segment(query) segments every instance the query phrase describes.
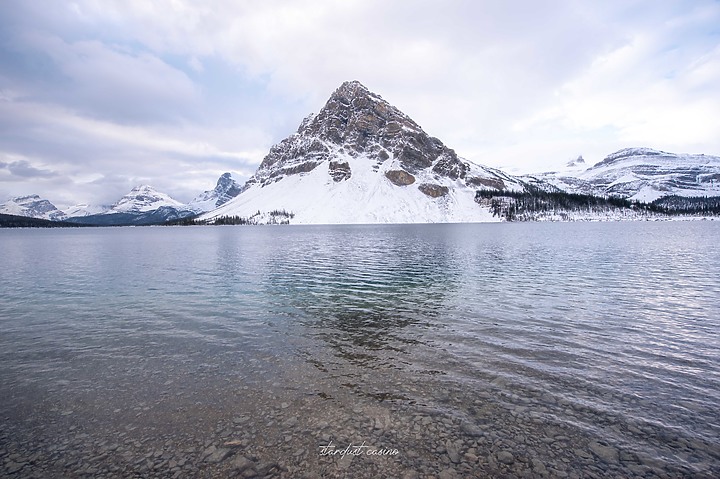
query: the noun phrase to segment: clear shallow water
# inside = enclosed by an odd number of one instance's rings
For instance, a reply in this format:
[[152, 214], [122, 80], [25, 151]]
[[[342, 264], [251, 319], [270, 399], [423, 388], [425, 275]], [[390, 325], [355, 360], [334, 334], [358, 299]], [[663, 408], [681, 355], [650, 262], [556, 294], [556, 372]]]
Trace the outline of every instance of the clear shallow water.
[[[717, 477], [720, 473], [720, 251], [716, 246], [720, 228], [716, 222], [299, 227], [132, 228], [0, 231], [0, 361], [1, 458], [8, 472], [24, 475], [88, 474], [182, 476], [218, 476], [253, 472], [259, 477], [404, 477], [429, 477], [441, 472], [448, 477]], [[363, 443], [399, 450], [388, 457], [321, 455], [321, 446]]]

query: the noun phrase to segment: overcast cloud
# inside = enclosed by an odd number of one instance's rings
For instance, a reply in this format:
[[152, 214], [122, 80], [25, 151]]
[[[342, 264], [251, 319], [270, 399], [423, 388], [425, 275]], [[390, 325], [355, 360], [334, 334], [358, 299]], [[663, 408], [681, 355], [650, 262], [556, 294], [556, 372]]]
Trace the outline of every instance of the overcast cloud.
[[423, 128], [469, 160], [517, 173], [551, 170], [582, 154], [590, 164], [623, 147], [646, 146], [674, 152], [720, 154], [720, 1], [611, 0], [600, 2], [533, 0], [359, 0], [192, 1], [188, 0], [57, 1], [11, 0], [0, 3], [0, 198], [37, 193], [62, 207], [77, 203], [111, 203], [139, 183], [148, 183], [184, 202], [213, 185], [226, 170], [243, 179], [251, 175], [271, 145], [293, 132], [308, 113], [318, 111], [343, 80], [358, 80], [415, 119]]

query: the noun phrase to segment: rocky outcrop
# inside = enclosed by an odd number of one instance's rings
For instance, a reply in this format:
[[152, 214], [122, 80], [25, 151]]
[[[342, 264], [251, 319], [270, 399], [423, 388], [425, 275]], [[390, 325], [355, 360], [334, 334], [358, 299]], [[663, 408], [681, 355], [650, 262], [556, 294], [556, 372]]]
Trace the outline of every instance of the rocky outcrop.
[[271, 148], [268, 154], [261, 163], [256, 173], [242, 189], [247, 189], [248, 185], [257, 182], [264, 186], [267, 183], [280, 180], [283, 176], [311, 171], [316, 166], [329, 158], [330, 150], [324, 143], [317, 138], [301, 135], [299, 131]]
[[[355, 80], [343, 83], [333, 94], [318, 114], [306, 117], [294, 134], [273, 147], [264, 159], [255, 175], [249, 181], [245, 188], [258, 183], [263, 186], [289, 175], [306, 172], [309, 165], [331, 160], [337, 154], [346, 154], [354, 157], [364, 155], [379, 164], [393, 158], [403, 170], [412, 175], [430, 168], [434, 174], [454, 179], [465, 178], [468, 171], [468, 164], [460, 160], [454, 151], [446, 146], [438, 139], [430, 136], [412, 119]], [[343, 181], [347, 175], [330, 166], [328, 172], [334, 181]], [[298, 163], [304, 163], [306, 167], [296, 168]]]
[[441, 155], [434, 165], [432, 171], [438, 174], [452, 179], [465, 178], [469, 169], [468, 165], [458, 160], [453, 151], [449, 150], [452, 154], [444, 153], [446, 154]]
[[499, 178], [472, 177], [466, 179], [466, 182], [468, 185], [475, 186], [482, 188], [492, 188], [496, 189], [501, 190], [505, 188], [505, 183]]
[[214, 190], [217, 199], [214, 206], [220, 206], [238, 195], [241, 191], [242, 186], [233, 179], [231, 174], [226, 172], [218, 180]]
[[348, 162], [344, 162], [330, 161], [329, 166], [329, 173], [332, 178], [335, 182], [339, 182], [348, 180], [351, 176], [351, 170], [350, 166]]
[[445, 186], [434, 184], [423, 183], [418, 186], [419, 190], [426, 195], [432, 198], [436, 198], [444, 196], [449, 193], [449, 188]]
[[402, 170], [390, 170], [385, 173], [385, 175], [394, 185], [399, 186], [406, 186], [411, 184], [415, 182], [415, 177], [407, 172]]

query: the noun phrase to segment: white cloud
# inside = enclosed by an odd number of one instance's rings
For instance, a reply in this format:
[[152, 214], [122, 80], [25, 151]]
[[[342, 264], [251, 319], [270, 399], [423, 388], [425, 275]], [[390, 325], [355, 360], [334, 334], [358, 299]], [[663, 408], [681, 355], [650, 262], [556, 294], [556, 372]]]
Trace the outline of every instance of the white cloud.
[[582, 153], [591, 162], [621, 147], [643, 145], [670, 150], [719, 154], [720, 68], [719, 40], [720, 4], [711, 0], [688, 2], [656, 0], [589, 2], [475, 0], [346, 0], [272, 0], [261, 2], [166, 0], [123, 0], [111, 1], [77, 0], [72, 3], [27, 1], [14, 8], [0, 6], [0, 17], [6, 18], [6, 72], [0, 78], [0, 104], [12, 104], [19, 121], [0, 124], [15, 133], [0, 136], [0, 150], [40, 159], [54, 171], [63, 171], [56, 164], [83, 166], [102, 178], [144, 179], [158, 186], [170, 175], [188, 193], [196, 184], [208, 189], [223, 162], [237, 161], [238, 168], [251, 169], [269, 146], [291, 132], [308, 112], [317, 110], [343, 80], [358, 79], [404, 111], [464, 157], [491, 165], [531, 170], [550, 169]]
[[179, 117], [195, 114], [200, 100], [200, 92], [197, 86], [182, 72], [165, 63], [155, 55], [145, 52], [134, 53], [129, 47], [107, 44], [96, 40], [68, 42], [56, 36], [36, 34], [27, 35], [27, 45], [53, 61], [57, 74], [47, 79], [46, 90], [38, 95], [47, 101], [58, 102], [91, 115], [123, 121], [144, 122], [175, 120]]
[[[59, 107], [27, 102], [0, 102], [0, 116], [11, 119], [21, 129], [32, 133], [30, 138], [18, 138], [19, 146], [4, 141], [5, 158], [16, 157], [22, 160], [8, 161], [7, 170], [14, 175], [0, 179], [0, 188], [12, 195], [24, 194], [22, 184], [17, 184], [18, 176], [57, 177], [72, 181], [78, 190], [76, 194], [84, 201], [106, 204], [112, 202], [138, 183], [149, 183], [187, 201], [201, 191], [210, 188], [221, 173], [229, 170], [247, 178], [269, 149], [270, 139], [261, 131], [240, 128], [204, 129], [195, 125], [154, 125], [132, 126], [88, 117]], [[43, 195], [66, 196], [61, 191], [55, 192], [46, 183]], [[20, 156], [7, 150], [22, 150], [36, 159], [31, 162], [27, 160], [30, 156]], [[41, 158], [53, 166], [52, 172], [48, 164], [38, 164]], [[37, 171], [31, 176], [30, 166]], [[62, 188], [68, 187], [63, 181]], [[101, 188], [92, 187], [101, 184]]]
[[[549, 124], [554, 130], [572, 132], [589, 140], [612, 133], [606, 140], [609, 146], [648, 146], [672, 151], [720, 153], [720, 138], [716, 135], [720, 128], [720, 92], [716, 87], [720, 82], [720, 47], [704, 41], [684, 43], [692, 18], [698, 18], [697, 11], [691, 11], [684, 17], [634, 32], [627, 42], [614, 50], [598, 57], [580, 74], [570, 79], [557, 89], [557, 100], [554, 105], [518, 122], [515, 126], [520, 135], [531, 135], [533, 131]], [[720, 7], [701, 16], [702, 23], [720, 23]]]

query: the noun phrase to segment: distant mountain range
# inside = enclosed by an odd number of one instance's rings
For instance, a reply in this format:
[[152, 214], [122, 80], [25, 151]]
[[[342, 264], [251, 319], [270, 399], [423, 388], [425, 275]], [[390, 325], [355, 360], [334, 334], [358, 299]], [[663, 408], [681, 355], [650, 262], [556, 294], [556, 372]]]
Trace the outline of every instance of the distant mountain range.
[[14, 198], [0, 205], [0, 214], [20, 216], [55, 221], [61, 221], [79, 224], [96, 225], [140, 225], [157, 224], [192, 216], [211, 210], [227, 202], [240, 192], [241, 187], [232, 177], [231, 173], [224, 173], [218, 180], [214, 189], [202, 192], [188, 204], [182, 203], [148, 185], [141, 185], [134, 188], [112, 205], [107, 207], [99, 206], [77, 205], [62, 211], [55, 207], [51, 202], [36, 195]]
[[[76, 206], [60, 212], [51, 202], [36, 195], [15, 198], [0, 205], [0, 213], [52, 220], [95, 225], [128, 225], [155, 224], [192, 218], [195, 223], [304, 223], [308, 224], [470, 222], [497, 221], [503, 218], [538, 219], [537, 211], [554, 215], [560, 210], [586, 204], [585, 213], [590, 216], [625, 209], [621, 217], [633, 217], [639, 210], [644, 216], [670, 206], [679, 211], [714, 211], [720, 201], [720, 156], [676, 154], [646, 148], [628, 148], [613, 153], [589, 168], [582, 157], [570, 162], [563, 171], [517, 176], [463, 159], [439, 140], [429, 135], [409, 117], [357, 81], [343, 83], [318, 113], [304, 119], [295, 133], [271, 148], [253, 176], [241, 187], [228, 172], [219, 178], [214, 189], [203, 192], [186, 205], [146, 185], [138, 186], [110, 207]], [[637, 206], [634, 202], [652, 203], [652, 208]], [[537, 210], [530, 215], [528, 208]]]
[[627, 148], [608, 155], [604, 160], [586, 169], [578, 169], [583, 163], [574, 162], [567, 171], [546, 173], [539, 175], [528, 175], [523, 179], [544, 189], [548, 184], [562, 191], [600, 196], [615, 196], [649, 203], [668, 196], [693, 197], [711, 197], [720, 196], [720, 157], [707, 155], [675, 154], [647, 148]]
[[[666, 197], [720, 196], [720, 157], [704, 155], [676, 155], [646, 148], [627, 149], [616, 152], [589, 169], [581, 157], [567, 165], [564, 171], [537, 175], [513, 176], [499, 170], [476, 164], [459, 157], [438, 139], [430, 136], [409, 117], [358, 82], [346, 82], [337, 89], [317, 115], [310, 115], [301, 124], [296, 132], [273, 147], [237, 197], [218, 208], [200, 215], [197, 222], [277, 223], [383, 223], [474, 222], [516, 218], [529, 219], [566, 219], [568, 215], [554, 215], [564, 208], [583, 209], [582, 203], [593, 204], [583, 210], [584, 219], [599, 215], [625, 218], [655, 214], [663, 208], [657, 205], [636, 211], [632, 202], [613, 202], [616, 198], [649, 202]], [[578, 194], [609, 199], [605, 201], [580, 199]], [[521, 216], [515, 216], [521, 207], [525, 209]], [[575, 195], [561, 199], [558, 194]]]

